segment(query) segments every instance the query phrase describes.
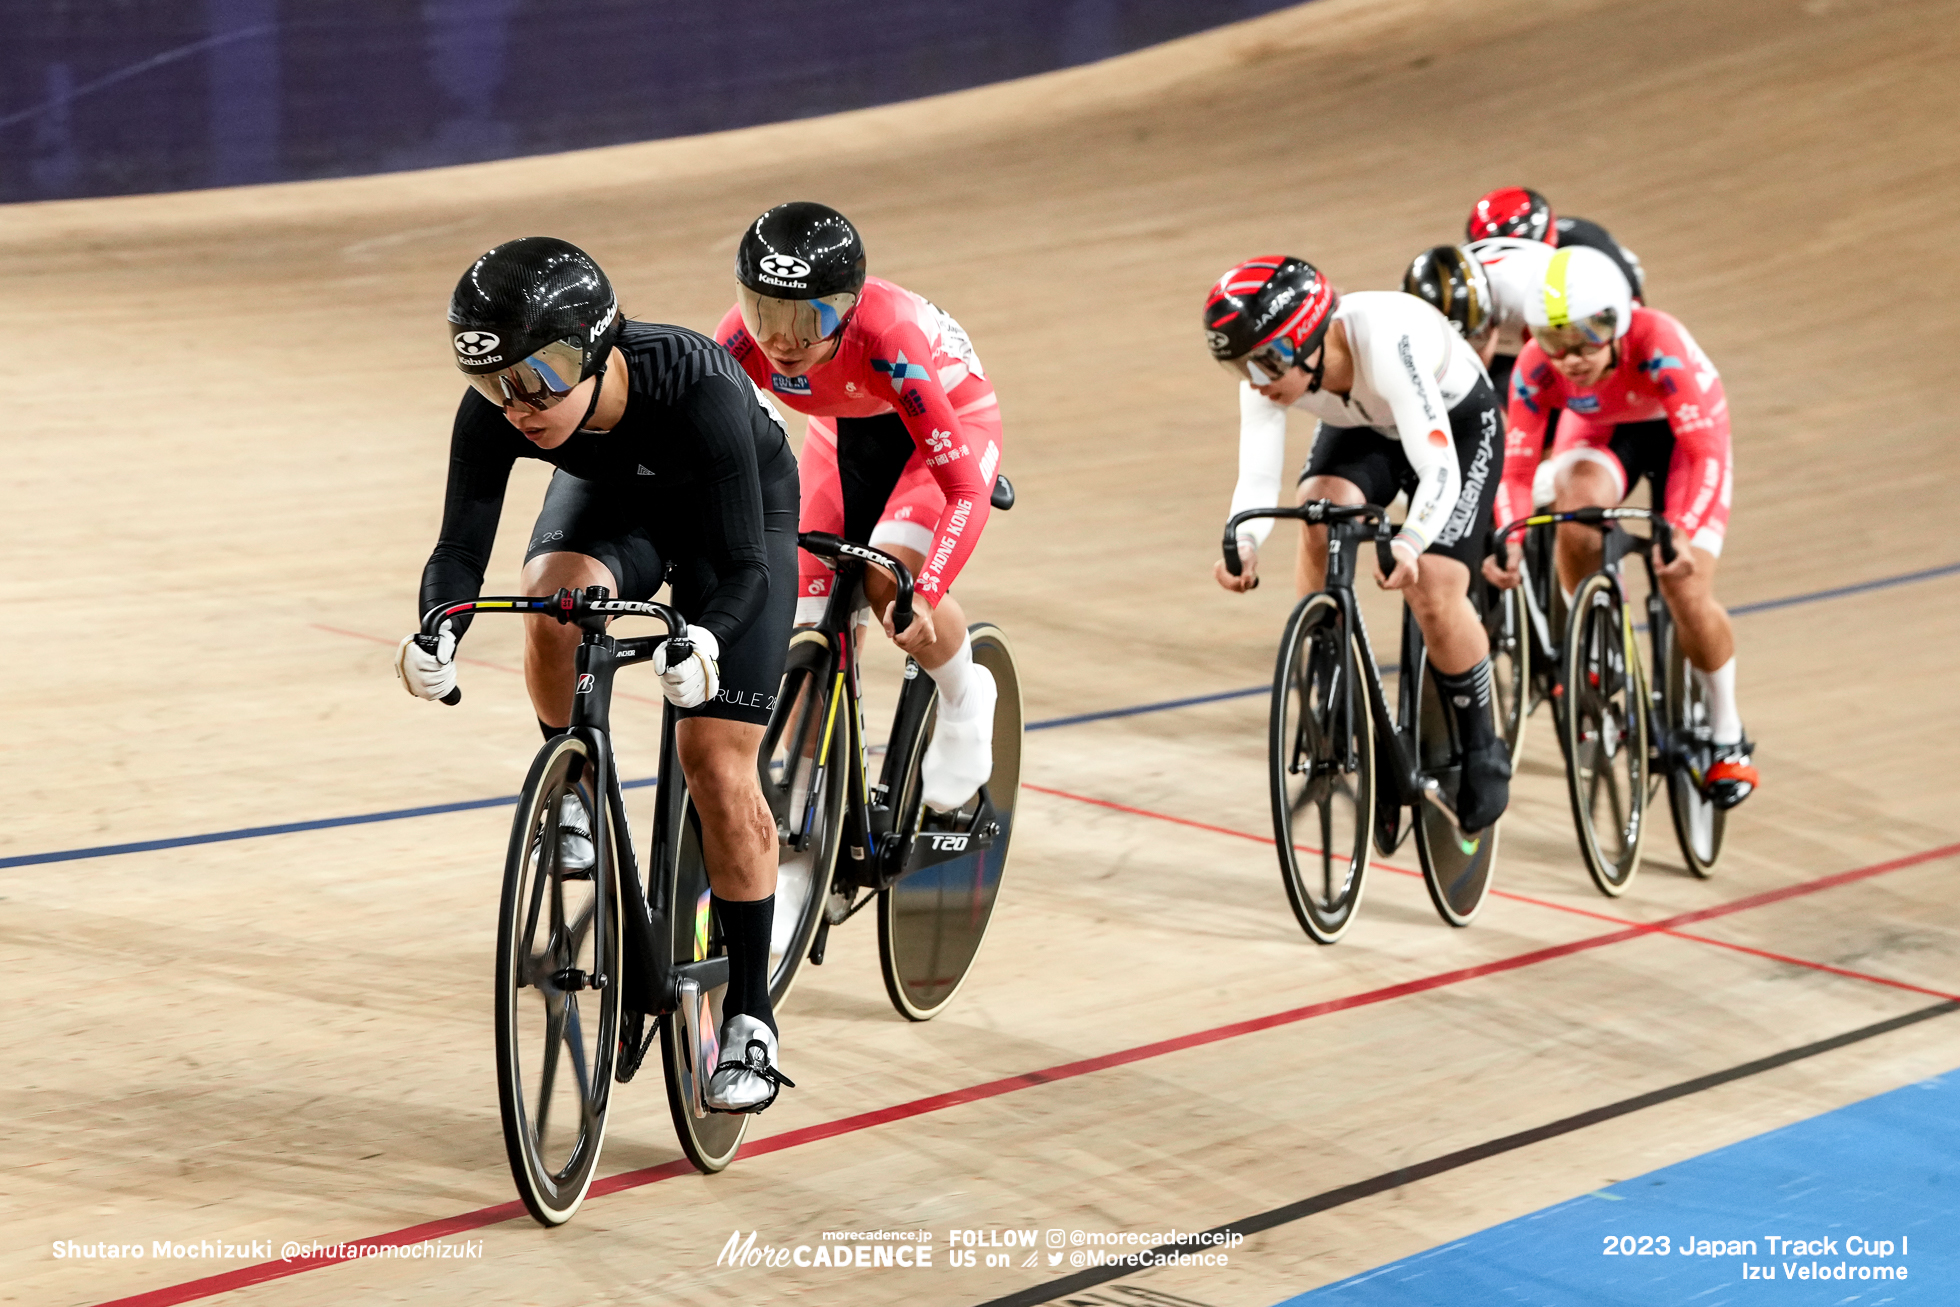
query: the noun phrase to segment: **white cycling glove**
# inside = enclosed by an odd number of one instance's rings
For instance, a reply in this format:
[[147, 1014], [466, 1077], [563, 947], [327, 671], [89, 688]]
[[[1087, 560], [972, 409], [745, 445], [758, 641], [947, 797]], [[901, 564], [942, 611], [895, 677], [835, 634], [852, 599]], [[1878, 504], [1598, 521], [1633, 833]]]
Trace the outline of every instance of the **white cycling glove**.
[[421, 647], [415, 634], [405, 637], [399, 645], [396, 666], [397, 675], [409, 693], [426, 700], [440, 700], [453, 691], [456, 685], [456, 671], [454, 657], [457, 641], [450, 622], [445, 620], [439, 628], [436, 650], [431, 652]]
[[668, 702], [679, 708], [695, 708], [715, 698], [720, 686], [718, 666], [719, 651], [718, 642], [712, 633], [703, 627], [688, 625], [683, 634], [692, 647], [690, 655], [671, 666], [668, 659], [668, 644], [663, 642], [654, 654], [654, 670], [660, 675], [662, 693]]

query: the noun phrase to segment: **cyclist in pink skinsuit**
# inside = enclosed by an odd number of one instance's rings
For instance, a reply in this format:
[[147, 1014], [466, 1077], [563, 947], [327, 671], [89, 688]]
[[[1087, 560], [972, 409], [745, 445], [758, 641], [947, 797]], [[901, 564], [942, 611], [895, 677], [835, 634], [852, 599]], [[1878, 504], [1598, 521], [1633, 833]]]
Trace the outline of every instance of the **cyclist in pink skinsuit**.
[[[1649, 478], [1653, 501], [1674, 529], [1679, 548], [1675, 563], [1655, 562], [1658, 582], [1709, 706], [1714, 758], [1701, 787], [1718, 806], [1733, 807], [1752, 792], [1758, 781], [1736, 703], [1734, 640], [1730, 618], [1713, 593], [1713, 577], [1726, 532], [1733, 487], [1728, 405], [1719, 375], [1686, 328], [1667, 313], [1633, 305], [1625, 277], [1609, 257], [1581, 246], [1556, 253], [1526, 307], [1532, 338], [1521, 350], [1512, 374], [1503, 474], [1494, 515], [1500, 525], [1528, 516], [1533, 510], [1532, 486], [1549, 414], [1562, 410], [1550, 458], [1559, 510], [1619, 504], [1642, 476]], [[1556, 554], [1560, 585], [1569, 595], [1599, 562], [1599, 537], [1591, 528], [1560, 526]], [[1485, 574], [1497, 584], [1516, 584], [1518, 551], [1507, 574], [1486, 559]]]
[[[996, 692], [989, 672], [973, 663], [964, 612], [949, 591], [984, 528], [1002, 451], [997, 398], [965, 333], [953, 319], [921, 296], [865, 274], [861, 239], [842, 214], [821, 205], [800, 202], [774, 207], [751, 224], [736, 257], [742, 300], [725, 315], [715, 335], [760, 387], [811, 419], [800, 461], [802, 531], [824, 531], [882, 548], [903, 560], [915, 575], [915, 623], [901, 634], [890, 626], [891, 586], [881, 573], [866, 573], [866, 595], [898, 645], [933, 678], [940, 694], [939, 722], [925, 760], [923, 798], [933, 808], [956, 809], [991, 772], [991, 728]], [[798, 622], [817, 620], [835, 578], [826, 563], [800, 554]]]

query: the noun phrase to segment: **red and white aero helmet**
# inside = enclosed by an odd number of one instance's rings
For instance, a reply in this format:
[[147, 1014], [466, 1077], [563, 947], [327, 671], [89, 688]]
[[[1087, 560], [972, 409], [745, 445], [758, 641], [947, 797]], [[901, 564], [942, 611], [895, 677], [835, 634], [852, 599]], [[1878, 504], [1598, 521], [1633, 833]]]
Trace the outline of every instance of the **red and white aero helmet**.
[[1519, 187], [1508, 187], [1492, 191], [1480, 199], [1473, 208], [1466, 225], [1467, 239], [1472, 242], [1496, 236], [1516, 237], [1557, 245], [1556, 217], [1548, 201], [1539, 192]]
[[1312, 264], [1291, 256], [1263, 256], [1240, 263], [1225, 274], [1212, 287], [1202, 314], [1210, 353], [1228, 370], [1256, 385], [1269, 384], [1319, 348], [1340, 296]]

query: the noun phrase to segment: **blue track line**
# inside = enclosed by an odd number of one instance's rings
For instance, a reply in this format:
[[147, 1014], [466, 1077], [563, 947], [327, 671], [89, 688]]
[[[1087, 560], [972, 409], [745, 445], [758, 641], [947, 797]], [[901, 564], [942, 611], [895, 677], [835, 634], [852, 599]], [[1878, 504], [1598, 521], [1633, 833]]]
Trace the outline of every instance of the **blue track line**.
[[[0, 869], [96, 858], [398, 820], [512, 805], [518, 796], [489, 798], [152, 840], [89, 847], [0, 858]], [[1960, 562], [1809, 593], [1741, 605], [1729, 610], [1736, 616], [1819, 602], [1960, 574]], [[1269, 693], [1269, 684], [1221, 692], [1049, 719], [1025, 724], [1029, 732], [1171, 710]], [[655, 777], [622, 782], [622, 788], [639, 788], [654, 785]]]

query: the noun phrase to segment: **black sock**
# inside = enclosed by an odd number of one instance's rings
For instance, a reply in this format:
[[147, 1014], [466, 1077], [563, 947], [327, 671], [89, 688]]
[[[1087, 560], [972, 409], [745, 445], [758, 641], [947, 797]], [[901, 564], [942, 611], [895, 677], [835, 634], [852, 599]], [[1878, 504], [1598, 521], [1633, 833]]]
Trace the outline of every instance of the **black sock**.
[[774, 894], [757, 901], [730, 901], [714, 895], [711, 907], [721, 927], [730, 961], [730, 980], [724, 1000], [723, 1016], [748, 1015], [777, 1030], [768, 988], [774, 903]]
[[551, 726], [538, 719], [538, 725], [545, 741], [549, 742], [567, 731], [569, 727], [564, 728]]
[[1492, 669], [1487, 656], [1465, 672], [1453, 675], [1443, 673], [1430, 665], [1439, 692], [1455, 714], [1460, 742], [1467, 753], [1497, 742], [1492, 712]]

